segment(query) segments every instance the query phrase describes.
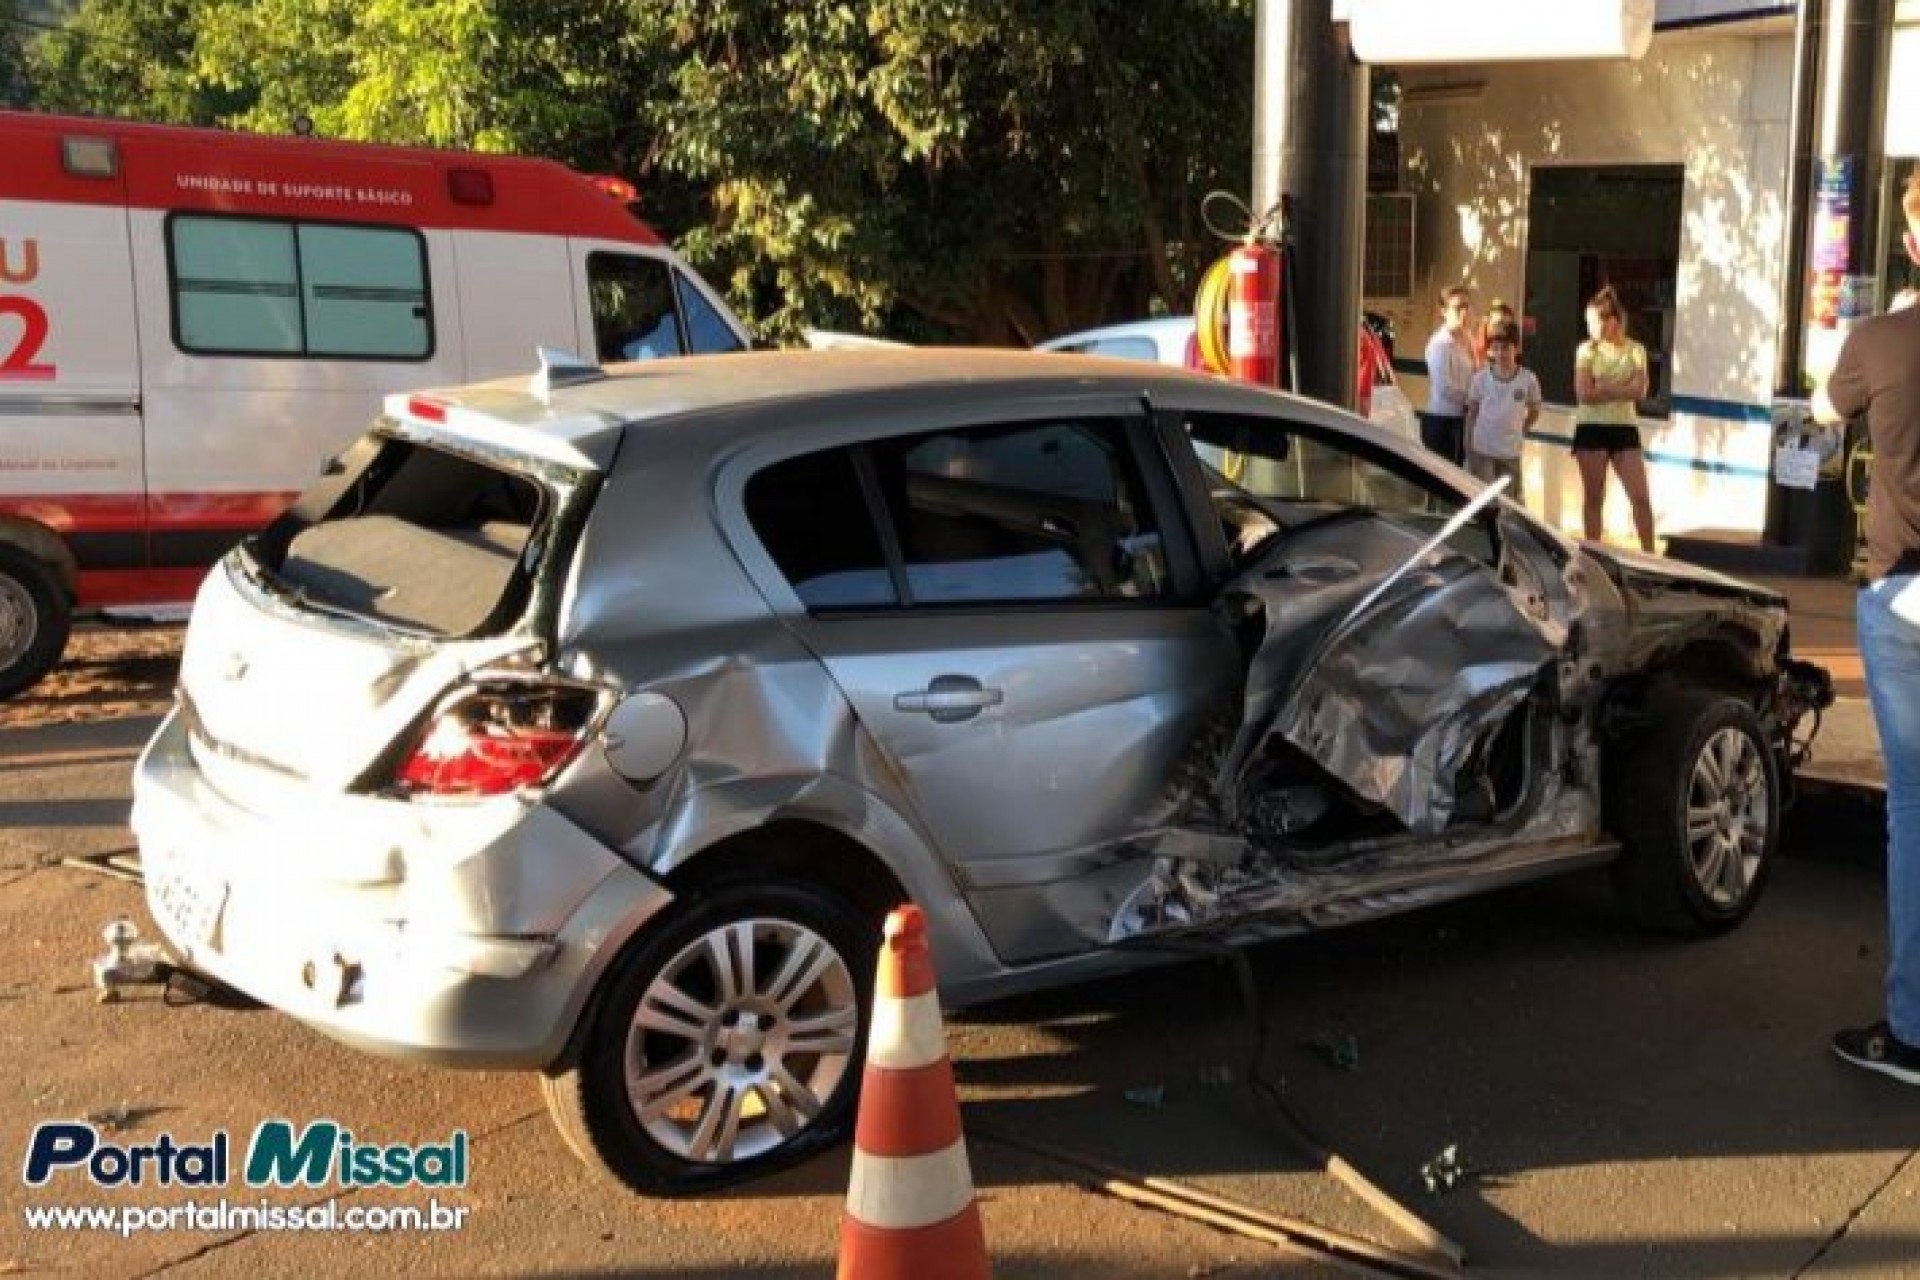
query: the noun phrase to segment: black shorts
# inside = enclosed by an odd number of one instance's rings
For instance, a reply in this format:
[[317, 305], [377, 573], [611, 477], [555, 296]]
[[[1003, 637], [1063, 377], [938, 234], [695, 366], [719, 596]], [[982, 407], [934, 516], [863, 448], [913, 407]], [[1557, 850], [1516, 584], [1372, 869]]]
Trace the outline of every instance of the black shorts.
[[1642, 448], [1639, 428], [1635, 425], [1611, 423], [1578, 423], [1575, 428], [1572, 447], [1575, 452], [1586, 450], [1601, 451], [1610, 455], [1626, 451], [1638, 451]]

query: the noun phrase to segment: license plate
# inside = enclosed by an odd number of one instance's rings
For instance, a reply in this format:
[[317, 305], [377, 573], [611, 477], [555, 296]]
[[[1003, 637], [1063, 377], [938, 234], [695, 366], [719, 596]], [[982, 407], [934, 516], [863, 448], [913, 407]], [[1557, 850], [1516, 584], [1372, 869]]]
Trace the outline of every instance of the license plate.
[[190, 947], [211, 946], [227, 894], [227, 885], [217, 877], [198, 873], [187, 861], [170, 855], [159, 859], [143, 858], [148, 886], [149, 905], [157, 920], [176, 943]]

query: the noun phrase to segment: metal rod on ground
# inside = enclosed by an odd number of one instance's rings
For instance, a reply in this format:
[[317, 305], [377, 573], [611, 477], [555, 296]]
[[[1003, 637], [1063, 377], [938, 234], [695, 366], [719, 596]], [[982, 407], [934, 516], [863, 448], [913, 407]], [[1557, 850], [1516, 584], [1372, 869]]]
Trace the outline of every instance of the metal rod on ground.
[[1460, 1271], [1407, 1255], [1335, 1229], [1274, 1214], [1172, 1180], [1135, 1174], [1098, 1159], [972, 1124], [970, 1136], [1080, 1171], [1096, 1189], [1119, 1198], [1197, 1220], [1368, 1276], [1414, 1277], [1418, 1280], [1462, 1280]]
[[1252, 1085], [1271, 1101], [1289, 1136], [1313, 1161], [1370, 1205], [1398, 1229], [1423, 1248], [1457, 1267], [1465, 1265], [1467, 1251], [1372, 1182], [1349, 1162], [1322, 1143], [1305, 1124], [1283, 1092], [1265, 1079], [1261, 1069], [1266, 1050], [1267, 1026], [1250, 962], [1240, 948], [1224, 947], [1219, 954], [1233, 966], [1244, 1006], [1256, 1025], [1256, 1041], [1248, 1073]]
[[1162, 951], [1191, 958], [1221, 961], [1232, 967], [1245, 1014], [1253, 1021], [1255, 1036], [1245, 1076], [1257, 1094], [1270, 1101], [1284, 1131], [1304, 1156], [1371, 1206], [1398, 1230], [1436, 1258], [1456, 1268], [1466, 1265], [1466, 1250], [1373, 1183], [1362, 1172], [1317, 1139], [1280, 1088], [1267, 1081], [1263, 1072], [1269, 1030], [1250, 962], [1240, 947], [1196, 937], [1139, 938], [1134, 944], [1142, 950]]

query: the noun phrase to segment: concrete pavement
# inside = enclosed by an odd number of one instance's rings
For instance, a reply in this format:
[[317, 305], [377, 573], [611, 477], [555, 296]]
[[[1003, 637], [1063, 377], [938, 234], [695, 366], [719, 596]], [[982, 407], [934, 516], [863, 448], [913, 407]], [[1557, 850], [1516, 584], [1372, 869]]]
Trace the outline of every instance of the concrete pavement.
[[[1883, 901], [1869, 858], [1785, 861], [1757, 916], [1728, 938], [1681, 945], [1622, 927], [1597, 876], [1558, 881], [1357, 929], [1260, 947], [1251, 953], [1259, 1019], [1242, 1008], [1229, 972], [1196, 962], [968, 1012], [949, 1022], [975, 1173], [1000, 1276], [1293, 1276], [1326, 1274], [1259, 1245], [1095, 1194], [1075, 1171], [1022, 1153], [1003, 1138], [1057, 1147], [1404, 1248], [1379, 1216], [1301, 1158], [1246, 1083], [1253, 1070], [1284, 1091], [1327, 1143], [1469, 1250], [1471, 1274], [1504, 1277], [1920, 1276], [1920, 1094], [1834, 1063], [1825, 1036], [1878, 1007]], [[51, 1270], [104, 1276], [325, 1274], [795, 1276], [827, 1272], [847, 1173], [845, 1152], [731, 1195], [668, 1203], [639, 1201], [588, 1176], [553, 1134], [526, 1078], [405, 1066], [346, 1050], [269, 1011], [94, 1002], [85, 971], [109, 916], [146, 917], [135, 887], [59, 865], [61, 857], [124, 848], [128, 766], [152, 721], [126, 720], [9, 732], [0, 743], [0, 1062], [16, 1083], [16, 1105], [0, 1118], [0, 1152], [16, 1163], [35, 1122], [94, 1115], [137, 1141], [333, 1116], [367, 1139], [426, 1141], [463, 1127], [474, 1137], [473, 1181], [439, 1199], [470, 1210], [464, 1230], [439, 1234], [159, 1233], [128, 1239], [21, 1231], [27, 1204], [114, 1201], [86, 1185], [30, 1192], [13, 1173], [0, 1181], [0, 1272]], [[1419, 1170], [1451, 1144], [1471, 1171], [1456, 1191], [1429, 1197]], [[1829, 839], [1834, 825], [1816, 797], [1789, 818], [1789, 840]], [[343, 1203], [413, 1203], [423, 1194], [353, 1191]], [[1350, 1039], [1354, 1055], [1344, 1068], [1327, 1049]], [[305, 1204], [331, 1198], [322, 1190], [286, 1194]]]

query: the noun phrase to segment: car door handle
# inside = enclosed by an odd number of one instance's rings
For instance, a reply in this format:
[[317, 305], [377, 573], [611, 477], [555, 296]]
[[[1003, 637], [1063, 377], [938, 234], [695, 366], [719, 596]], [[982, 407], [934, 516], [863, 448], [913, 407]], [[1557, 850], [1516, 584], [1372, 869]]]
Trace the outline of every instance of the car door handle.
[[981, 710], [1002, 704], [1005, 695], [1001, 689], [983, 687], [976, 678], [957, 675], [943, 675], [933, 679], [926, 690], [897, 693], [894, 697], [894, 707], [897, 711], [926, 713], [938, 723], [952, 723], [966, 720], [978, 715]]

